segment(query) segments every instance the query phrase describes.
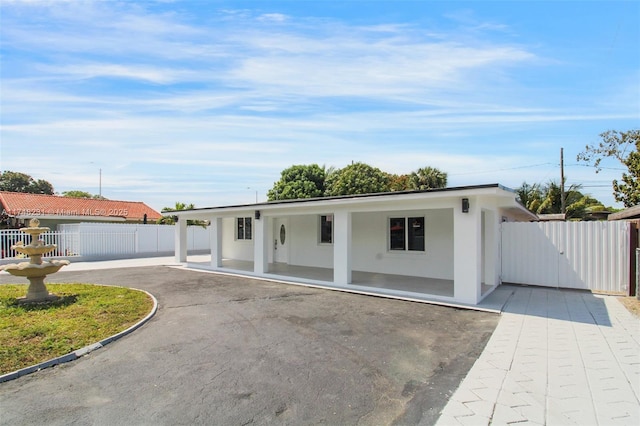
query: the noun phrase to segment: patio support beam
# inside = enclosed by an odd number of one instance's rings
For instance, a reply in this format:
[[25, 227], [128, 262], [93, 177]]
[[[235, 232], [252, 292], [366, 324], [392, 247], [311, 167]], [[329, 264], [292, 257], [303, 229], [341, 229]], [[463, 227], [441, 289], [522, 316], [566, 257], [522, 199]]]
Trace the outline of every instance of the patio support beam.
[[469, 213], [463, 213], [460, 207], [454, 208], [454, 297], [458, 302], [477, 305], [481, 297], [481, 278], [482, 266], [481, 209], [476, 198], [469, 197]]
[[348, 211], [336, 211], [334, 214], [333, 232], [334, 264], [334, 283], [341, 285], [351, 284], [352, 279], [351, 257], [352, 243], [352, 213]]
[[268, 272], [268, 248], [267, 244], [269, 240], [268, 233], [268, 225], [269, 221], [267, 217], [263, 216], [261, 218], [254, 221], [254, 273], [261, 275]]
[[210, 237], [211, 259], [211, 267], [216, 268], [222, 267], [222, 231], [223, 233], [222, 224], [222, 217], [217, 217], [211, 220], [210, 231]]
[[175, 258], [176, 262], [183, 263], [187, 261], [187, 219], [180, 216], [175, 224]]

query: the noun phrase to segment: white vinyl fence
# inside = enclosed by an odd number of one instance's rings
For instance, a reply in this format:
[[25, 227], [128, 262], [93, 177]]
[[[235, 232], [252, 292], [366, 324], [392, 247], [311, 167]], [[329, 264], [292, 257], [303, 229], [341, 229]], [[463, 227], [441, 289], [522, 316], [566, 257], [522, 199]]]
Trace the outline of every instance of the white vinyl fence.
[[[40, 239], [46, 244], [54, 244], [57, 246], [55, 250], [45, 256], [51, 257], [74, 256], [73, 249], [78, 244], [77, 235], [67, 234], [59, 232], [47, 232], [40, 235]], [[11, 247], [22, 241], [25, 245], [31, 243], [31, 236], [17, 230], [0, 230], [0, 259], [21, 257], [22, 256]]]
[[[174, 226], [160, 225], [89, 223], [59, 225], [60, 230], [41, 234], [40, 238], [48, 244], [57, 244], [57, 249], [46, 257], [80, 257], [88, 259], [113, 258], [124, 258], [129, 256], [163, 254], [169, 254], [174, 252], [175, 230]], [[14, 258], [20, 256], [10, 247], [21, 240], [27, 245], [30, 241], [30, 236], [23, 233], [18, 230], [0, 230], [0, 260]], [[188, 250], [194, 251], [201, 250], [208, 250], [210, 246], [209, 230], [199, 226], [189, 226], [187, 230], [187, 236]]]
[[628, 290], [630, 251], [630, 224], [623, 221], [615, 221], [609, 222], [596, 221], [592, 222], [510, 222], [502, 224], [502, 282], [567, 288], [623, 292]]

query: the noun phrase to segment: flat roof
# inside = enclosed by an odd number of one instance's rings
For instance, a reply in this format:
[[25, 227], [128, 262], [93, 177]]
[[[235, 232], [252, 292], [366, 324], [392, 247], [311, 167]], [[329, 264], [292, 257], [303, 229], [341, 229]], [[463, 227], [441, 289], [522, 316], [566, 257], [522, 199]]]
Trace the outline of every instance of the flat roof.
[[415, 194], [423, 194], [449, 192], [464, 191], [495, 188], [514, 193], [516, 191], [496, 183], [489, 184], [477, 185], [417, 190], [400, 191], [373, 193], [323, 197], [280, 200], [276, 200], [258, 203], [220, 206], [197, 208], [185, 210], [165, 210], [163, 214], [173, 213], [171, 214], [212, 210], [242, 208], [251, 208], [268, 206], [298, 204], [306, 203], [321, 202], [336, 200], [362, 199], [371, 198], [391, 197], [395, 196]]

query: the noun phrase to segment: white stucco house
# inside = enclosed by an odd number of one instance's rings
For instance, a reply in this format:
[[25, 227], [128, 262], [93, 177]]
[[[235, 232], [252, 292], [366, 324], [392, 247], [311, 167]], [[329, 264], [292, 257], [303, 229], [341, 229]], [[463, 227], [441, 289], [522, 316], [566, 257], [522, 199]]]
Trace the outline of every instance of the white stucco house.
[[[409, 191], [323, 198], [277, 201], [244, 205], [226, 206], [167, 212], [177, 217], [175, 259], [192, 267], [334, 289], [449, 304], [476, 305], [500, 284], [500, 222], [536, 220], [536, 216], [519, 204], [513, 191], [498, 184], [488, 184], [421, 191]], [[206, 264], [189, 263], [187, 257], [187, 223], [189, 219], [210, 220], [211, 260]]]

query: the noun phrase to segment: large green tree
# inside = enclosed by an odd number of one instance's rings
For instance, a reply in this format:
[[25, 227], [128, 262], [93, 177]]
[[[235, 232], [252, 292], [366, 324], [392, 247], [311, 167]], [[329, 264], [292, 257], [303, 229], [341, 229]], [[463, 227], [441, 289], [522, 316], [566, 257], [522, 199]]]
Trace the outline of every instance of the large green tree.
[[350, 195], [387, 192], [389, 191], [389, 175], [383, 172], [379, 169], [366, 164], [358, 162], [347, 166], [341, 169], [329, 173], [325, 182], [325, 196], [331, 196]]
[[52, 184], [45, 180], [39, 179], [40, 180], [35, 180], [29, 175], [23, 173], [10, 171], [7, 171], [0, 173], [0, 190], [2, 191], [26, 193], [43, 194], [54, 195], [54, 190]]
[[600, 134], [601, 140], [598, 145], [587, 145], [584, 151], [577, 155], [577, 160], [585, 162], [594, 166], [598, 174], [602, 169], [601, 162], [607, 158], [612, 158], [617, 160], [625, 167], [627, 171], [622, 173], [622, 180], [613, 180], [612, 184], [614, 197], [616, 201], [622, 202], [626, 208], [640, 204], [640, 129], [634, 129], [626, 132], [622, 132], [614, 130], [610, 130]]
[[282, 171], [280, 180], [274, 183], [273, 188], [267, 192], [268, 200], [276, 200], [309, 198], [322, 197], [325, 191], [325, 186], [326, 168], [315, 164], [309, 165], [294, 165]]
[[399, 175], [393, 174], [388, 174], [387, 176], [389, 184], [389, 191], [403, 191], [411, 189], [410, 180], [410, 175], [404, 174]]

